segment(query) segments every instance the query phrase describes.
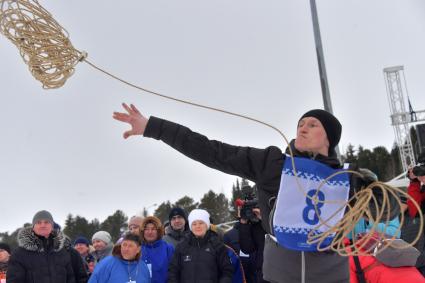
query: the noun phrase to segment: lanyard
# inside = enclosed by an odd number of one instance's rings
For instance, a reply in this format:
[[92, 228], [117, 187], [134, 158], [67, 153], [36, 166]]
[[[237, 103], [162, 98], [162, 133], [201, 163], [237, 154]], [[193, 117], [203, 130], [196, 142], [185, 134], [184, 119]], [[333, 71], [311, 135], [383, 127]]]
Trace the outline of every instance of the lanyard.
[[[132, 278], [131, 273], [133, 272], [130, 272], [130, 261], [127, 267], [128, 274], [129, 280], [129, 282], [135, 282], [137, 281], [133, 281]], [[138, 267], [139, 263], [137, 263], [135, 268], [136, 270], [134, 279], [137, 279], [138, 269]]]

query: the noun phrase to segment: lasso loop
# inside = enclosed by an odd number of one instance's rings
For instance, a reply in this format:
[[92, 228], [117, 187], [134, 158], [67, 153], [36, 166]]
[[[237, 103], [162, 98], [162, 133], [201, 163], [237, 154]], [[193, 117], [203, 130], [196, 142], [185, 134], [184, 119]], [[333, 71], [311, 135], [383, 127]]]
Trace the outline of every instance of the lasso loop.
[[[318, 210], [318, 204], [335, 203], [336, 201], [320, 201], [317, 197], [319, 191], [324, 184], [338, 174], [348, 173], [363, 177], [358, 171], [342, 170], [326, 178], [318, 187], [315, 195], [309, 196], [299, 182], [293, 154], [289, 141], [279, 129], [267, 123], [248, 116], [172, 97], [143, 88], [118, 77], [88, 61], [86, 52], [75, 49], [71, 43], [67, 31], [35, 0], [0, 0], [0, 32], [8, 38], [18, 49], [24, 61], [28, 66], [32, 75], [47, 89], [58, 88], [65, 84], [66, 80], [73, 74], [76, 64], [83, 61], [95, 69], [131, 87], [147, 93], [178, 102], [210, 110], [216, 111], [245, 119], [264, 125], [278, 132], [288, 146], [292, 165], [297, 181], [297, 186], [304, 196], [312, 201], [320, 223], [309, 234], [309, 243], [317, 243], [318, 250], [332, 250], [341, 255], [369, 255], [374, 252], [366, 247], [366, 243], [377, 235], [384, 239], [384, 233], [376, 233], [378, 223], [385, 223], [384, 232], [388, 225], [391, 212], [390, 198], [395, 198], [401, 208], [400, 195], [407, 198], [421, 211], [419, 206], [414, 199], [401, 189], [391, 187], [381, 182], [375, 182], [355, 192], [353, 196], [346, 202], [342, 202], [339, 208], [327, 219], [322, 219]], [[365, 217], [374, 223], [372, 229], [359, 241], [355, 241], [354, 228], [356, 223]], [[334, 225], [329, 225], [329, 221], [342, 210], [346, 210], [343, 218]], [[420, 212], [420, 228], [416, 238], [409, 245], [414, 245], [420, 238], [423, 228], [423, 216]], [[349, 236], [354, 239], [354, 243], [350, 247], [352, 251], [348, 251], [344, 239]], [[328, 236], [333, 236], [333, 240], [330, 245], [323, 247], [322, 244]], [[385, 241], [384, 248], [390, 246], [395, 236]], [[382, 196], [381, 202], [376, 197], [374, 192], [379, 190]], [[404, 216], [402, 212], [398, 233], [404, 222]], [[318, 232], [324, 225], [328, 229], [324, 232]], [[370, 211], [372, 205], [374, 213]]]
[[40, 81], [45, 89], [60, 88], [74, 72], [74, 68], [81, 57], [81, 52], [75, 49], [69, 40], [67, 31], [35, 0], [20, 1], [6, 0], [2, 0], [0, 8], [0, 32], [6, 36], [10, 41], [17, 46], [24, 61], [28, 66], [31, 73], [38, 81]]

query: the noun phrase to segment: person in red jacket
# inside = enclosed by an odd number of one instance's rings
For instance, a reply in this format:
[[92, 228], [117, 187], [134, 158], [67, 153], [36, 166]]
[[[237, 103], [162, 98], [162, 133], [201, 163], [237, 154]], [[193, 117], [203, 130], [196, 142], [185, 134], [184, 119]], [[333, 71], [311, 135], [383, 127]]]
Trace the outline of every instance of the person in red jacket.
[[[425, 162], [420, 163], [408, 171], [408, 176], [410, 180], [410, 183], [408, 187], [408, 194], [421, 206], [423, 201], [425, 200]], [[407, 202], [409, 216], [413, 219], [417, 216], [418, 211], [417, 207], [413, 203], [413, 201], [409, 199]]]
[[[421, 209], [419, 211], [418, 208], [411, 199], [407, 199], [407, 208], [405, 222], [402, 231], [402, 238], [408, 242], [412, 242], [416, 238], [419, 227], [420, 215], [424, 213], [425, 203], [425, 152], [419, 156], [417, 165], [408, 171], [407, 175], [410, 181], [407, 191], [410, 197], [412, 197], [417, 203]], [[417, 260], [416, 266], [421, 273], [425, 276], [425, 264], [424, 241], [424, 234], [423, 232], [418, 242], [414, 246], [422, 253]]]

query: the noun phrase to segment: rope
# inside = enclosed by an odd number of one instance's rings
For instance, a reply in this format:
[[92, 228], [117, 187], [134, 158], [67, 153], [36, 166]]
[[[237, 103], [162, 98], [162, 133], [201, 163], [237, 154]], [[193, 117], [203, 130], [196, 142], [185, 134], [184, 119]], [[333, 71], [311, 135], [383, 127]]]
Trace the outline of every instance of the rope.
[[[8, 38], [19, 50], [20, 54], [33, 76], [42, 83], [43, 88], [47, 89], [58, 88], [64, 85], [68, 78], [74, 73], [75, 67], [79, 62], [85, 62], [92, 67], [110, 77], [138, 90], [167, 99], [205, 109], [215, 111], [249, 120], [268, 127], [276, 131], [284, 139], [285, 143], [289, 145], [289, 141], [281, 131], [272, 125], [257, 119], [241, 114], [172, 97], [138, 86], [118, 77], [94, 64], [87, 59], [87, 53], [74, 48], [69, 39], [68, 32], [35, 0], [0, 0], [0, 32]], [[373, 251], [364, 249], [366, 243], [378, 234], [381, 239], [385, 238], [384, 233], [376, 233], [377, 224], [381, 222], [385, 223], [384, 232], [390, 221], [389, 217], [391, 210], [390, 197], [395, 198], [401, 208], [400, 196], [402, 195], [411, 200], [414, 205], [421, 211], [419, 206], [414, 199], [401, 189], [391, 187], [381, 182], [374, 182], [366, 187], [359, 190], [346, 202], [342, 202], [340, 207], [329, 219], [322, 219], [317, 206], [321, 203], [330, 203], [336, 201], [320, 201], [317, 196], [322, 186], [338, 174], [348, 173], [363, 177], [359, 172], [347, 170], [341, 170], [322, 181], [314, 196], [310, 197], [302, 187], [297, 177], [297, 186], [306, 198], [311, 199], [320, 223], [309, 234], [308, 242], [312, 244], [317, 243], [318, 251], [332, 250], [343, 256], [350, 255], [370, 255]], [[367, 235], [357, 242], [353, 234], [355, 224], [365, 216], [375, 224]], [[328, 225], [329, 221], [343, 209], [346, 211], [342, 219], [334, 226]], [[423, 228], [423, 216], [420, 212], [420, 228], [416, 238], [408, 245], [413, 246], [420, 238]], [[352, 252], [348, 252], [344, 240], [349, 235], [353, 237]], [[291, 147], [288, 146], [293, 169], [295, 176], [298, 176]], [[328, 236], [334, 236], [332, 243], [326, 247], [321, 246]], [[382, 195], [381, 206], [373, 192], [379, 189]], [[395, 237], [391, 237], [385, 244], [381, 251], [390, 246]], [[402, 213], [398, 232], [405, 221]], [[327, 226], [326, 232], [322, 233], [317, 229]], [[371, 212], [370, 203], [374, 207], [375, 215]]]
[[42, 83], [44, 89], [60, 88], [74, 72], [74, 68], [82, 56], [82, 53], [75, 49], [69, 40], [67, 31], [57, 22], [53, 18], [50, 13], [43, 8], [36, 0], [20, 0], [16, 1], [10, 0], [2, 0], [0, 10], [0, 32], [4, 35], [18, 47], [20, 54], [24, 61], [28, 66], [31, 73], [35, 78]]

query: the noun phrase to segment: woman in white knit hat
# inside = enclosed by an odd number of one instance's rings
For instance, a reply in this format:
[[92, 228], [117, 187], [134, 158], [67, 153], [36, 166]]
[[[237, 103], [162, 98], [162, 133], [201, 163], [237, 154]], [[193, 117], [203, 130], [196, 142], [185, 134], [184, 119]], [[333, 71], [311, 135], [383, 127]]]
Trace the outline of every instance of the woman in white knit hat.
[[215, 233], [210, 230], [210, 215], [206, 210], [200, 209], [194, 209], [188, 216], [189, 225], [191, 232], [185, 240], [177, 245], [173, 258], [169, 266], [168, 283], [187, 282], [213, 282], [228, 283], [232, 282], [233, 268], [227, 253], [227, 249]]

